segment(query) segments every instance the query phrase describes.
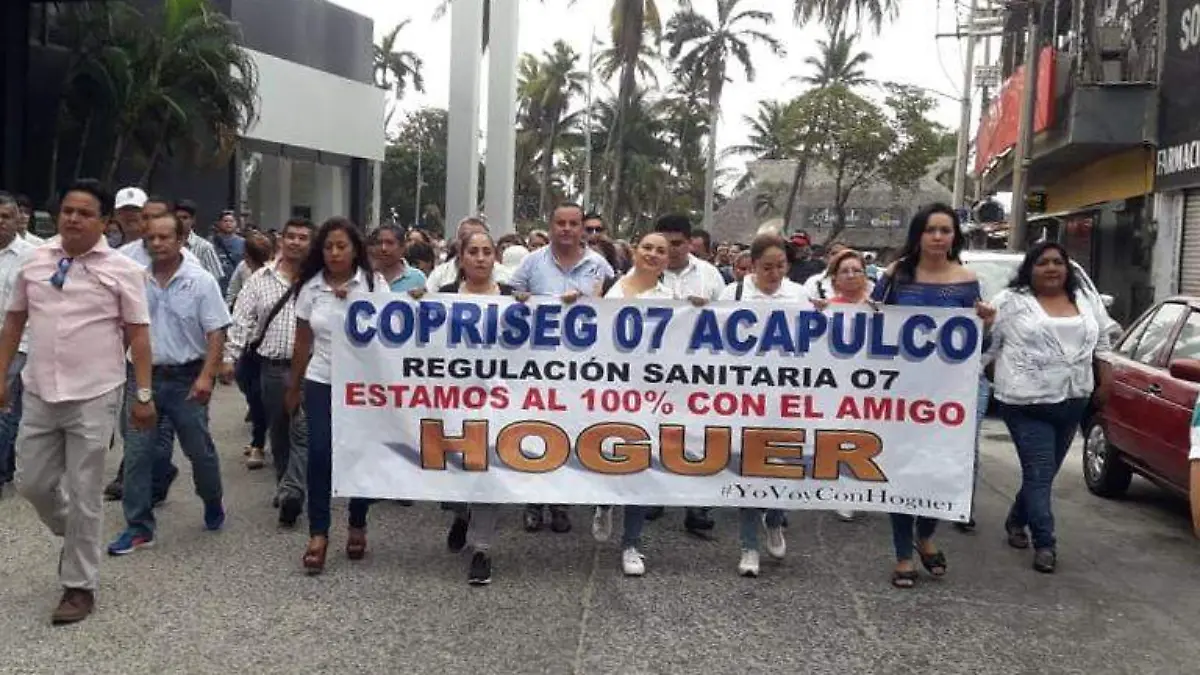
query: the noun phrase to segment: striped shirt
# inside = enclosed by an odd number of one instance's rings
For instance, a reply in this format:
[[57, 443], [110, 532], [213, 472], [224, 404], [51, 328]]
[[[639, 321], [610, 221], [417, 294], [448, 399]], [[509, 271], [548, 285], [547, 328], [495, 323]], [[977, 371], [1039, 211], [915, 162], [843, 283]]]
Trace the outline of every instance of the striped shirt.
[[[225, 363], [235, 363], [242, 355], [247, 343], [256, 339], [263, 332], [266, 319], [276, 304], [291, 289], [291, 282], [276, 271], [274, 263], [270, 263], [257, 271], [249, 278], [239, 294], [235, 303], [231, 324], [227, 334], [224, 356]], [[261, 357], [271, 360], [290, 360], [293, 352], [296, 321], [294, 301], [289, 301], [266, 328], [258, 353]]]

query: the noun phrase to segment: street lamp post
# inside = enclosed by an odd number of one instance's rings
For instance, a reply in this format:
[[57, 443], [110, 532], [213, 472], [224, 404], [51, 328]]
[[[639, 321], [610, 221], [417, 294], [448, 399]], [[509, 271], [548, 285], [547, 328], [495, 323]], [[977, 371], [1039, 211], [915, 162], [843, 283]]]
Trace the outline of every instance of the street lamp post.
[[1031, 155], [1038, 75], [1039, 27], [1040, 0], [1026, 0], [1027, 16], [1027, 33], [1024, 60], [1024, 78], [1020, 113], [1013, 168], [1012, 189], [1012, 203], [1008, 247], [1012, 251], [1023, 251], [1028, 228], [1027, 211], [1028, 176], [1031, 163]]

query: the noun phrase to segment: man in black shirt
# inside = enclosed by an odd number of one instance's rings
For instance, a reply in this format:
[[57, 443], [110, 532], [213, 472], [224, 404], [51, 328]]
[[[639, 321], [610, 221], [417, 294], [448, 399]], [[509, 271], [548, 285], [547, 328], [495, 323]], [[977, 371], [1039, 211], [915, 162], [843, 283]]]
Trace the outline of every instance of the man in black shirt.
[[787, 277], [795, 283], [803, 284], [812, 276], [825, 270], [825, 263], [821, 260], [812, 256], [810, 236], [805, 232], [801, 231], [792, 234], [790, 239], [791, 249], [791, 263]]

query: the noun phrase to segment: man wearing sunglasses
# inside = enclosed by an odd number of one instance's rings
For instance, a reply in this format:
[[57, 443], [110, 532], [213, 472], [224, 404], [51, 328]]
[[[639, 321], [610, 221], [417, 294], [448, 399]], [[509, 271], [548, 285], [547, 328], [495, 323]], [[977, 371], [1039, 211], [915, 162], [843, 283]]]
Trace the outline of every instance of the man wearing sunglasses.
[[[65, 192], [58, 214], [58, 236], [36, 249], [17, 274], [0, 338], [0, 372], [7, 372], [18, 351], [23, 332], [28, 328], [29, 350], [22, 376], [25, 389], [18, 444], [17, 485], [51, 532], [64, 539], [57, 569], [64, 593], [51, 619], [55, 625], [79, 622], [93, 611], [103, 548], [103, 472], [106, 452], [121, 404], [126, 380], [125, 354], [128, 348], [133, 364], [135, 399], [129, 411], [133, 427], [152, 430], [157, 420], [151, 387], [151, 346], [144, 270], [110, 247], [104, 236], [106, 219], [113, 207], [112, 198], [96, 180], [79, 180]], [[0, 379], [0, 408], [8, 404], [8, 384]]]
[[593, 241], [607, 234], [606, 226], [602, 217], [595, 212], [586, 214], [583, 221], [584, 231], [584, 239], [585, 243], [589, 244]]

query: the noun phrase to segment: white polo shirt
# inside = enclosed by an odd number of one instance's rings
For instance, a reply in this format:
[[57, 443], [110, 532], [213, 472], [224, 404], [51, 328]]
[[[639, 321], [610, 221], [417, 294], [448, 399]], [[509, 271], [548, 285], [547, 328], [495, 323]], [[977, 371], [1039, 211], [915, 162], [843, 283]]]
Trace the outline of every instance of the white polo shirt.
[[[331, 384], [332, 354], [332, 337], [335, 330], [340, 330], [348, 299], [338, 299], [321, 272], [303, 285], [296, 299], [295, 314], [297, 319], [309, 322], [313, 335], [312, 355], [305, 375], [306, 379], [323, 384]], [[365, 272], [360, 268], [346, 286], [349, 292], [368, 291]], [[389, 286], [380, 274], [374, 274], [374, 290], [388, 291]]]
[[663, 283], [674, 293], [676, 298], [685, 299], [691, 297], [698, 297], [713, 301], [718, 299], [726, 285], [724, 277], [716, 267], [706, 261], [689, 254], [689, 261], [687, 266], [677, 272], [666, 270], [663, 277]]
[[[744, 279], [742, 294], [740, 301], [758, 301], [797, 302], [809, 300], [810, 298], [803, 286], [790, 280], [785, 277], [777, 291], [772, 294], [763, 293], [754, 282], [754, 275], [747, 275]], [[731, 283], [720, 293], [719, 301], [738, 301], [737, 292], [738, 282]]]

